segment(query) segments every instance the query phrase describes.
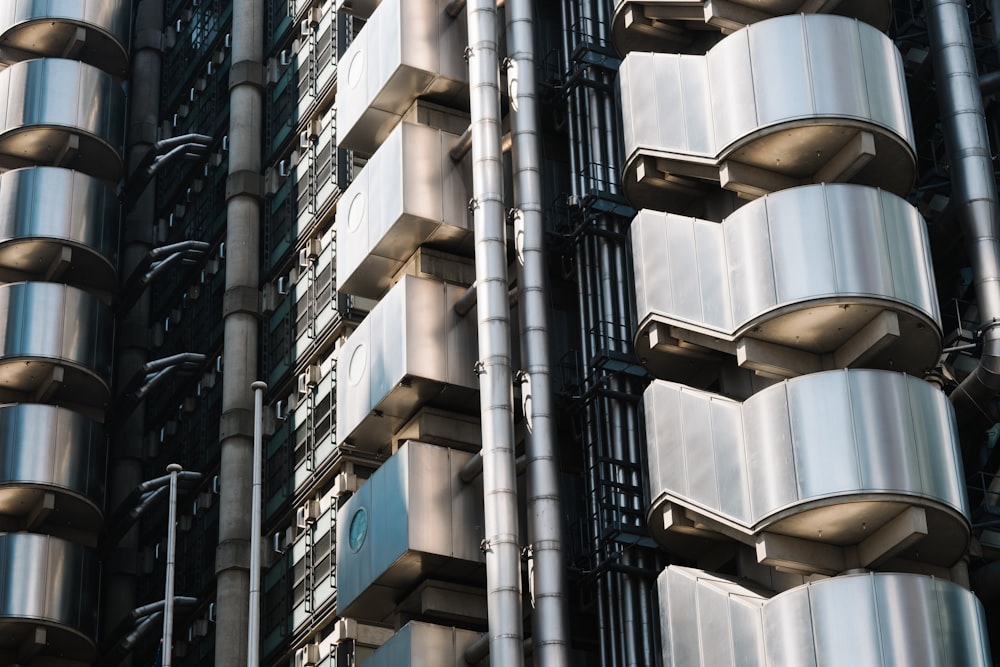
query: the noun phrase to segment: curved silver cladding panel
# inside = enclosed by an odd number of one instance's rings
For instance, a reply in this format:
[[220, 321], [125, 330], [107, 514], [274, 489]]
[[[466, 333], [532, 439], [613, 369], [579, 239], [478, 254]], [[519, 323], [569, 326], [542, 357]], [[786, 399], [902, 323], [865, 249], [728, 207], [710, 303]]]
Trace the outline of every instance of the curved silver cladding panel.
[[484, 516], [482, 475], [469, 484], [460, 479], [460, 471], [473, 455], [469, 453], [408, 440], [351, 497], [338, 512], [336, 562], [337, 584], [337, 614], [351, 618], [381, 621], [392, 613], [401, 599], [423, 580], [429, 578], [456, 583], [483, 583], [485, 555], [481, 548]]
[[99, 562], [95, 554], [83, 547], [55, 537], [26, 533], [0, 534], [0, 649], [16, 651], [25, 644], [32, 645], [25, 638], [36, 627], [45, 627], [46, 636], [41, 655], [66, 658], [90, 663], [95, 657], [99, 581]]
[[472, 254], [472, 224], [467, 205], [472, 196], [468, 160], [456, 164], [448, 153], [458, 136], [428, 126], [402, 122], [397, 126], [356, 177], [342, 197], [336, 219], [338, 291], [368, 298], [378, 298], [391, 287], [393, 277], [419, 246], [426, 245], [468, 255]]
[[[645, 210], [638, 214], [631, 226], [638, 320], [636, 349], [655, 376], [682, 381], [692, 345], [736, 355], [741, 365], [780, 377], [848, 366], [880, 367], [919, 374], [934, 365], [940, 352], [941, 326], [925, 223], [914, 207], [897, 196], [873, 188], [844, 184], [823, 184], [784, 190], [749, 203], [719, 223]], [[772, 352], [781, 349], [791, 352], [777, 362]], [[687, 341], [684, 347], [670, 341]]]
[[46, 2], [35, 0], [5, 0], [0, 7], [0, 46], [6, 63], [37, 57], [72, 58], [92, 65], [118, 76], [126, 76], [128, 67], [128, 51], [130, 20], [130, 3], [125, 0], [62, 0]]
[[122, 171], [121, 151], [123, 139], [126, 102], [124, 91], [112, 76], [93, 66], [72, 60], [45, 58], [16, 63], [0, 72], [0, 168], [10, 169], [41, 164], [71, 168], [107, 181], [116, 182]]
[[772, 19], [754, 24], [723, 39], [704, 56], [632, 53], [624, 59], [619, 74], [627, 161], [624, 186], [634, 207], [667, 210], [698, 195], [697, 181], [720, 182], [727, 188], [751, 197], [807, 183], [847, 181], [880, 187], [904, 195], [914, 184], [915, 164], [912, 129], [901, 59], [891, 40], [869, 25], [847, 18], [825, 15], [800, 15]]
[[79, 172], [53, 167], [37, 167], [16, 170], [0, 175], [0, 280], [10, 282], [34, 279], [65, 282], [77, 286], [109, 293], [116, 287], [116, 260], [120, 215], [120, 204], [114, 191], [101, 181]]
[[754, 590], [739, 581], [684, 567], [670, 566], [658, 577], [664, 667], [816, 667], [829, 666], [986, 667], [991, 665], [983, 608], [972, 592], [946, 581], [922, 575], [886, 573], [848, 575], [809, 583], [768, 598], [769, 594]]
[[378, 148], [414, 101], [420, 97], [468, 101], [468, 70], [463, 55], [468, 42], [466, 21], [453, 19], [444, 11], [450, 0], [428, 0], [424, 2], [408, 2], [404, 0], [383, 0], [342, 56], [335, 103], [337, 116], [337, 143], [340, 147], [371, 154]]
[[617, 0], [612, 25], [612, 39], [618, 52], [624, 55], [630, 51], [689, 52], [692, 47], [697, 47], [700, 36], [706, 34], [706, 25], [728, 33], [737, 30], [747, 25], [779, 16], [807, 12], [828, 13], [858, 19], [883, 31], [889, 26], [892, 7], [890, 0], [841, 0], [837, 2], [822, 2], [804, 3], [800, 0], [733, 0], [722, 3], [712, 0]]
[[106, 435], [100, 425], [77, 413], [61, 408], [40, 404], [19, 403], [0, 407], [0, 516], [11, 530], [37, 530], [41, 527], [55, 535], [62, 529], [82, 530], [96, 533], [101, 527], [104, 498], [103, 478], [106, 455]]
[[79, 405], [102, 408], [108, 401], [111, 370], [111, 348], [114, 318], [110, 307], [91, 294], [77, 288], [55, 283], [27, 282], [0, 285], [0, 402], [42, 401], [74, 408]]
[[780, 564], [803, 571], [831, 574], [855, 567], [874, 567], [894, 557], [949, 567], [963, 554], [969, 536], [968, 511], [952, 408], [945, 395], [927, 382], [899, 373], [868, 370], [840, 370], [807, 375], [766, 388], [742, 403], [678, 384], [654, 381], [644, 393], [651, 493], [650, 532], [660, 543], [676, 548], [676, 536], [693, 535], [682, 516], [702, 525], [704, 531], [725, 534], [758, 547], [758, 559], [770, 564], [782, 558], [774, 552], [766, 553], [768, 533], [843, 548], [827, 553], [832, 559]]
[[[405, 665], [430, 665], [468, 667], [469, 663], [464, 658], [465, 651], [482, 637], [481, 633], [468, 630], [432, 624], [420, 621], [410, 621], [400, 629], [368, 658], [364, 662], [365, 667], [399, 667]], [[473, 666], [489, 667], [489, 660], [485, 658]]]
[[452, 308], [466, 289], [435, 280], [405, 275], [379, 302], [344, 343], [337, 360], [337, 445], [374, 452], [389, 449], [392, 435], [422, 407], [429, 405], [445, 406], [452, 410], [476, 413], [479, 404], [478, 383], [474, 370], [478, 350], [475, 313], [460, 317]]

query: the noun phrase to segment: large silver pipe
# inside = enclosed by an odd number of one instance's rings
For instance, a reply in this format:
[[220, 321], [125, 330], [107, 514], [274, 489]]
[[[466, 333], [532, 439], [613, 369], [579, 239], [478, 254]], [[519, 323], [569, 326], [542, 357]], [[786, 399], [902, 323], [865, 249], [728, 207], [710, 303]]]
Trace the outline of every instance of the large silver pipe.
[[503, 202], [499, 65], [497, 49], [498, 21], [495, 0], [469, 0], [467, 4], [469, 51], [470, 115], [472, 125], [473, 195], [480, 389], [485, 527], [484, 547], [487, 565], [487, 598], [491, 663], [508, 667], [523, 666], [520, 548], [518, 541], [516, 474], [512, 397], [512, 381], [506, 247], [506, 228]]
[[268, 386], [263, 381], [256, 381], [251, 386], [254, 396], [253, 468], [252, 483], [250, 562], [248, 650], [247, 667], [257, 667], [259, 663], [260, 619], [260, 568], [262, 517], [263, 415], [263, 395]]
[[233, 3], [231, 64], [229, 104], [230, 111], [225, 276], [225, 301], [222, 399], [220, 429], [221, 452], [220, 475], [223, 482], [219, 503], [219, 542], [216, 553], [217, 636], [224, 640], [216, 642], [215, 667], [245, 667], [247, 660], [251, 518], [249, 512], [253, 467], [251, 383], [257, 379], [259, 324], [259, 254], [261, 221], [260, 186], [262, 159], [265, 10], [263, 0], [242, 0]]
[[958, 212], [972, 268], [974, 286], [982, 329], [983, 351], [979, 366], [950, 394], [960, 424], [971, 416], [989, 414], [988, 405], [1000, 388], [1000, 242], [998, 238], [998, 202], [989, 142], [967, 9], [964, 0], [928, 0], [925, 6], [942, 124], [949, 158], [952, 187], [952, 203]]
[[530, 399], [526, 445], [527, 469], [527, 530], [533, 561], [533, 600], [532, 633], [535, 661], [547, 667], [569, 666], [568, 608], [566, 599], [555, 416], [553, 412], [549, 347], [540, 145], [535, 66], [532, 6], [530, 0], [508, 0], [506, 9], [508, 54], [517, 72], [509, 72], [513, 171], [515, 204], [521, 217], [522, 231], [520, 278], [521, 349], [529, 381]]

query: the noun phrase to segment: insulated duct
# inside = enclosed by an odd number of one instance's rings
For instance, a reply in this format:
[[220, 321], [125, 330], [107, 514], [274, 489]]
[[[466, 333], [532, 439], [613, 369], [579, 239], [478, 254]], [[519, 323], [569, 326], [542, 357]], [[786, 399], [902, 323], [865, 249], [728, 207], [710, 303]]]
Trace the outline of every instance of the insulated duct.
[[926, 4], [927, 18], [943, 130], [950, 161], [954, 208], [959, 212], [973, 274], [973, 281], [979, 313], [983, 350], [979, 366], [950, 394], [959, 424], [978, 414], [987, 416], [989, 402], [1000, 388], [1000, 293], [1000, 242], [997, 231], [998, 202], [992, 162], [967, 8], [963, 0], [928, 0]]
[[528, 381], [524, 388], [526, 417], [529, 426], [526, 441], [527, 473], [527, 528], [533, 566], [531, 593], [534, 609], [532, 617], [532, 637], [537, 664], [553, 667], [569, 666], [568, 617], [565, 584], [555, 417], [553, 413], [547, 316], [546, 269], [541, 192], [541, 162], [536, 93], [532, 6], [530, 0], [508, 0], [506, 10], [508, 37], [512, 149], [515, 203], [517, 207], [515, 235], [520, 232], [520, 273], [521, 345]]
[[487, 563], [487, 597], [491, 664], [512, 667], [523, 666], [522, 628], [515, 455], [512, 401], [510, 331], [504, 207], [503, 202], [499, 78], [497, 47], [498, 20], [495, 0], [471, 0], [467, 3], [470, 110], [472, 133], [474, 235], [478, 310], [479, 360], [477, 366], [480, 388], [485, 525], [484, 549]]

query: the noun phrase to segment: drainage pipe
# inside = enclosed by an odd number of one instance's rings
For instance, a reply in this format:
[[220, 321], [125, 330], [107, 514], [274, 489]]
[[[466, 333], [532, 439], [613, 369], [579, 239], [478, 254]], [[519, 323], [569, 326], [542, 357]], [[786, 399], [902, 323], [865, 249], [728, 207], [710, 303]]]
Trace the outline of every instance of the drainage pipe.
[[222, 411], [220, 423], [221, 461], [220, 465], [219, 536], [215, 566], [217, 587], [217, 636], [224, 639], [216, 643], [215, 667], [245, 667], [247, 660], [251, 518], [246, 509], [250, 506], [253, 462], [251, 383], [257, 379], [257, 353], [259, 330], [259, 254], [261, 215], [259, 198], [262, 192], [262, 143], [265, 13], [263, 0], [241, 0], [233, 4], [229, 107], [226, 250], [225, 270]]
[[988, 405], [1000, 388], [1000, 244], [997, 225], [998, 205], [994, 173], [967, 9], [964, 0], [928, 0], [925, 4], [941, 120], [950, 163], [953, 202], [959, 215], [973, 272], [973, 282], [980, 316], [983, 351], [979, 365], [950, 395], [960, 425], [971, 417], [989, 414]]
[[546, 267], [542, 205], [541, 160], [536, 87], [532, 6], [530, 0], [508, 0], [506, 9], [508, 50], [513, 69], [509, 71], [514, 194], [516, 207], [515, 228], [521, 227], [520, 272], [519, 276], [522, 356], [529, 381], [523, 389], [531, 394], [525, 410], [528, 425], [526, 443], [527, 471], [527, 531], [533, 562], [533, 594], [532, 637], [537, 663], [549, 667], [569, 666], [568, 611], [565, 586], [560, 497], [555, 418], [553, 414], [547, 314]]
[[498, 21], [495, 0], [470, 0], [466, 3], [469, 45], [470, 116], [472, 128], [473, 200], [479, 355], [478, 371], [480, 388], [485, 526], [484, 548], [487, 567], [487, 600], [491, 663], [508, 667], [521, 667], [523, 663], [520, 547], [518, 541], [517, 499], [512, 396], [512, 386], [505, 219], [503, 202], [499, 75], [497, 47]]
[[252, 483], [250, 562], [248, 650], [248, 667], [259, 667], [260, 618], [260, 568], [262, 517], [263, 413], [263, 395], [268, 385], [260, 380], [250, 385], [254, 395], [253, 469]]

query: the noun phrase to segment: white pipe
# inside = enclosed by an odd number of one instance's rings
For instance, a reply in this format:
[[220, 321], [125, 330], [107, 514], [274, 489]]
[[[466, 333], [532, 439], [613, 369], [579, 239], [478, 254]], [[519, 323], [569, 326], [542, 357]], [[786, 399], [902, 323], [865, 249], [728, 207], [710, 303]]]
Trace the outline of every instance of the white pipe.
[[568, 609], [565, 586], [560, 494], [555, 417], [553, 413], [547, 315], [546, 273], [540, 146], [535, 68], [532, 6], [530, 0], [508, 0], [506, 10], [508, 52], [514, 67], [508, 72], [515, 204], [519, 211], [522, 233], [520, 273], [521, 350], [529, 380], [523, 391], [530, 391], [530, 406], [526, 406], [529, 425], [526, 442], [527, 474], [527, 527], [533, 562], [532, 587], [533, 599], [532, 632], [535, 660], [546, 667], [565, 667], [569, 665]]
[[171, 667], [174, 599], [174, 582], [176, 537], [177, 480], [178, 474], [183, 468], [179, 465], [174, 463], [167, 466], [167, 470], [170, 475], [167, 543], [166, 566], [166, 578], [164, 602], [163, 627], [163, 644], [162, 667]]
[[472, 130], [474, 225], [479, 351], [479, 378], [483, 444], [482, 449], [485, 522], [484, 548], [487, 568], [487, 602], [491, 664], [504, 667], [523, 666], [520, 546], [518, 540], [517, 497], [512, 398], [511, 335], [506, 257], [506, 227], [503, 201], [499, 74], [497, 46], [498, 22], [495, 0], [470, 0], [466, 3], [469, 45], [470, 114]]
[[248, 636], [248, 667], [259, 667], [260, 606], [260, 572], [262, 501], [262, 483], [263, 395], [268, 386], [263, 381], [256, 381], [250, 386], [254, 393], [253, 477], [252, 482], [250, 560], [249, 609]]

